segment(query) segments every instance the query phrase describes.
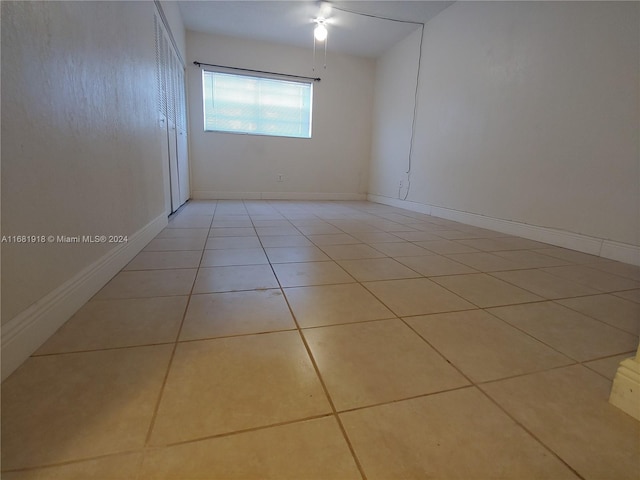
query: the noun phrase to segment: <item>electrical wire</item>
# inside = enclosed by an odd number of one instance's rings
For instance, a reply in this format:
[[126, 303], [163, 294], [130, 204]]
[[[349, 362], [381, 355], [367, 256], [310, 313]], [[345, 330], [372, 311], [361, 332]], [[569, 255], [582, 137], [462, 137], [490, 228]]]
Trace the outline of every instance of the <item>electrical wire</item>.
[[[423, 47], [425, 23], [413, 21], [396, 19], [372, 14], [368, 14], [355, 11], [337, 6], [331, 2], [326, 2], [331, 4], [332, 9], [360, 16], [403, 23], [412, 24], [421, 26], [421, 33], [419, 49], [418, 64], [416, 79], [416, 84], [414, 96], [414, 104], [409, 148], [407, 169], [405, 172], [407, 176], [407, 187], [406, 192], [402, 200], [407, 200], [411, 185], [410, 179], [412, 166], [413, 152], [414, 142], [415, 136], [419, 86], [421, 69], [422, 51]], [[401, 197], [402, 186], [398, 187], [398, 199], [402, 198]], [[326, 43], [325, 45], [325, 64], [326, 62]], [[314, 46], [315, 49], [315, 41]]]
[[408, 161], [408, 168], [406, 172], [407, 176], [407, 189], [405, 194], [403, 200], [407, 199], [411, 185], [410, 179], [412, 166], [413, 152], [416, 124], [418, 101], [419, 88], [421, 68], [422, 53], [424, 37], [424, 24], [422, 24], [421, 31], [421, 35], [419, 49], [418, 64], [416, 80], [416, 84], [414, 98], [414, 105], [412, 123], [412, 127], [409, 150]]
[[415, 21], [396, 19], [372, 14], [368, 14], [351, 10], [346, 8], [337, 6], [332, 2], [325, 2], [330, 4], [332, 9], [361, 16], [379, 19], [392, 21], [402, 23], [406, 23], [411, 24], [420, 25], [424, 26], [424, 23]]

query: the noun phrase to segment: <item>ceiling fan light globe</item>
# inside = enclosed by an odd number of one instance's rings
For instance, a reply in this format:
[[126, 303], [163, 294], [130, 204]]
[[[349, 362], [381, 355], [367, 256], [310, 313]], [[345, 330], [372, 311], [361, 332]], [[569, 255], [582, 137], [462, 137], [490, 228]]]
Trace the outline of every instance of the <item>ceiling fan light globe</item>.
[[327, 29], [323, 24], [319, 24], [315, 27], [314, 32], [314, 36], [317, 41], [321, 42], [325, 40], [326, 40], [328, 33]]

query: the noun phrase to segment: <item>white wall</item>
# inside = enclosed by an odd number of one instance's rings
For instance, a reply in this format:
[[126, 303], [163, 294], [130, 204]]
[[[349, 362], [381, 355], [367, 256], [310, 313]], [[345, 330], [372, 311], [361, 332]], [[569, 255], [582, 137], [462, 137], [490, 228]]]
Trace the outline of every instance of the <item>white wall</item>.
[[403, 40], [399, 42], [376, 61], [372, 146], [372, 152], [369, 183], [369, 192], [386, 197], [397, 198], [404, 198], [407, 190], [407, 172], [409, 168], [409, 160], [419, 56], [421, 29], [418, 29]]
[[[416, 206], [463, 212], [592, 237], [632, 245], [640, 245], [639, 85], [640, 79], [640, 3], [630, 2], [457, 2], [430, 21], [425, 28], [411, 186], [408, 198]], [[382, 169], [400, 171], [406, 160], [389, 157], [373, 163], [372, 192], [375, 196], [397, 191], [397, 176], [380, 183]], [[393, 81], [384, 81], [393, 89]]]
[[[163, 171], [160, 162], [156, 106], [153, 2], [2, 2], [2, 235], [128, 235], [129, 244], [64, 244], [60, 243], [2, 244], [2, 288], [3, 372], [5, 359], [5, 341], [9, 332], [22, 332], [21, 321], [37, 322], [37, 335], [46, 335], [47, 329], [56, 328], [76, 302], [78, 307], [88, 299], [83, 297], [106, 282], [138, 248], [143, 248], [145, 237], [139, 233], [151, 224], [164, 222]], [[32, 338], [21, 343], [21, 349], [37, 347]], [[94, 267], [100, 270], [102, 278], [86, 271]]]
[[[323, 54], [318, 53], [316, 75], [312, 70], [312, 50], [187, 31], [188, 69], [188, 93], [190, 113], [190, 160], [192, 175], [192, 193], [195, 198], [282, 198], [355, 199], [366, 195], [371, 144], [371, 121], [374, 75], [374, 60], [337, 54], [329, 50], [326, 70], [322, 69]], [[191, 63], [196, 60], [202, 62], [309, 76], [320, 76], [323, 80], [314, 83], [313, 130], [312, 139], [299, 139], [244, 135], [203, 131], [201, 70]], [[278, 173], [284, 175], [284, 182], [276, 182]]]

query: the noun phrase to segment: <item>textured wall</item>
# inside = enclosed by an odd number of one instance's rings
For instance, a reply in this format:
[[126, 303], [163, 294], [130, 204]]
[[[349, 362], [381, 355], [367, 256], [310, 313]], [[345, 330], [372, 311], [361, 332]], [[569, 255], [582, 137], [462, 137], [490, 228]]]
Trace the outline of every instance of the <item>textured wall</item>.
[[[639, 148], [640, 116], [640, 5], [636, 2], [457, 2], [432, 19], [425, 27], [411, 185], [409, 201], [636, 245], [640, 244], [640, 159]], [[376, 187], [381, 193], [397, 190], [397, 176]], [[400, 170], [406, 159], [387, 158], [383, 168]], [[374, 169], [371, 178], [382, 178]]]
[[[155, 63], [153, 17], [153, 2], [2, 2], [2, 235], [132, 235], [163, 212], [163, 172], [159, 162], [158, 123], [155, 102]], [[2, 245], [2, 322], [5, 323], [104, 255], [114, 244], [6, 244]]]

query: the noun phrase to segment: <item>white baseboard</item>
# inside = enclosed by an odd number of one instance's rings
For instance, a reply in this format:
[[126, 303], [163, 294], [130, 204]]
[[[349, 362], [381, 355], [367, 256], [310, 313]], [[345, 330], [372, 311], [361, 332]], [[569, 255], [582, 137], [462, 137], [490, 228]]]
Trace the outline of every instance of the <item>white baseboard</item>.
[[610, 395], [609, 402], [622, 410], [637, 420], [640, 420], [640, 362], [634, 358], [630, 358], [621, 362], [614, 379]]
[[377, 195], [369, 194], [366, 198], [371, 201], [462, 223], [550, 244], [635, 265], [640, 265], [640, 246], [621, 243], [566, 231], [495, 218], [471, 213]]
[[214, 191], [194, 191], [192, 198], [198, 200], [290, 200], [341, 201], [366, 200], [366, 194], [346, 193], [318, 193], [296, 192], [236, 192]]
[[129, 237], [127, 242], [118, 245], [96, 261], [2, 326], [2, 381], [12, 373], [82, 306], [94, 295], [157, 235], [167, 224], [167, 216], [162, 214]]

